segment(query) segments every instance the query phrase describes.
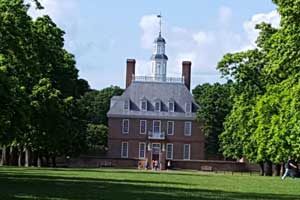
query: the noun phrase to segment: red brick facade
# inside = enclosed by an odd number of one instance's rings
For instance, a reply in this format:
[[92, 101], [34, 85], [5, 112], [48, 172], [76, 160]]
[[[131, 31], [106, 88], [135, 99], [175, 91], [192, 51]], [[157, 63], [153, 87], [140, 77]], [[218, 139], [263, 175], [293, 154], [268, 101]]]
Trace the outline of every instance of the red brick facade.
[[[129, 119], [129, 130], [128, 134], [123, 134], [122, 129], [123, 119], [119, 118], [109, 118], [109, 134], [108, 145], [109, 149], [108, 153], [108, 157], [113, 158], [121, 158], [122, 146], [122, 142], [128, 142], [128, 159], [133, 159], [148, 160], [150, 163], [152, 159], [152, 143], [157, 143], [161, 144], [161, 150], [159, 159], [163, 169], [167, 160], [166, 155], [166, 144], [173, 144], [173, 160], [180, 160], [184, 161], [184, 144], [190, 144], [190, 160], [204, 160], [204, 137], [200, 130], [199, 124], [195, 121], [191, 121], [192, 123], [191, 136], [184, 135], [184, 129], [186, 121], [177, 120], [173, 120], [174, 124], [174, 135], [167, 135], [167, 122], [172, 120], [160, 120], [161, 122], [161, 131], [166, 133], [164, 139], [149, 139], [148, 134], [152, 131], [153, 127], [153, 120], [157, 119]], [[145, 159], [139, 157], [139, 143], [145, 143], [146, 145], [145, 150], [146, 148]], [[140, 120], [147, 120], [146, 134], [140, 134]]]

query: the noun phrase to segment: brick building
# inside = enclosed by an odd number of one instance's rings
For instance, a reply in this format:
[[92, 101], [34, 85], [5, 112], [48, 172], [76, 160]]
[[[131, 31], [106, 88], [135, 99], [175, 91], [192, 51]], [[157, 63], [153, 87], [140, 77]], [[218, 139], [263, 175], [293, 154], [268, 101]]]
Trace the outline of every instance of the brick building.
[[152, 76], [135, 76], [135, 59], [128, 59], [126, 69], [126, 89], [121, 96], [116, 96], [111, 99], [111, 106], [107, 115], [109, 119], [108, 157], [115, 159], [132, 159], [151, 162], [156, 159], [163, 169], [166, 165], [167, 160], [184, 162], [182, 161], [190, 162], [194, 160], [200, 160], [204, 159], [204, 136], [200, 130], [199, 123], [195, 122], [196, 112], [199, 107], [194, 100], [190, 92], [191, 70], [191, 62], [185, 60], [182, 64], [182, 77], [176, 78], [166, 76], [168, 58], [165, 53], [165, 40], [161, 35], [161, 30], [158, 36], [154, 41], [154, 46], [152, 58]]

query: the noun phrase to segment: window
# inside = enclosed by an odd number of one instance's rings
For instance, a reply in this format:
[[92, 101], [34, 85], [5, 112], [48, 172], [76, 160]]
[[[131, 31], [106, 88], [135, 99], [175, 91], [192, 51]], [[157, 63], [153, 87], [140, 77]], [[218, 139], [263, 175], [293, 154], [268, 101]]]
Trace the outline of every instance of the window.
[[185, 112], [187, 113], [191, 113], [191, 103], [186, 103], [185, 108]]
[[145, 158], [146, 144], [147, 143], [139, 143], [139, 158]]
[[184, 154], [183, 157], [184, 155], [184, 160], [190, 160], [190, 144], [184, 144]]
[[140, 134], [146, 134], [147, 130], [147, 121], [145, 120], [140, 120]]
[[128, 134], [129, 132], [129, 120], [128, 119], [124, 119], [122, 125], [122, 133], [124, 134]]
[[185, 122], [184, 131], [184, 135], [189, 136], [191, 136], [192, 130], [191, 131], [192, 125], [192, 123], [190, 122]]
[[155, 120], [153, 122], [153, 132], [156, 133], [160, 133], [161, 131], [161, 121]]
[[147, 101], [146, 100], [142, 100], [141, 103], [140, 107], [141, 105], [141, 110], [143, 111], [147, 111]]
[[130, 101], [129, 100], [125, 100], [124, 103], [124, 110], [128, 111], [130, 108]]
[[174, 135], [174, 121], [168, 121], [167, 126], [167, 134], [170, 135]]
[[173, 144], [167, 144], [166, 159], [171, 160], [173, 159]]
[[169, 103], [169, 112], [174, 112], [175, 108], [174, 110], [174, 102], [172, 101], [170, 102]]
[[158, 102], [155, 102], [155, 108], [154, 108], [156, 112], [157, 110], [159, 112], [161, 110], [161, 106], [160, 101], [156, 101]]
[[128, 158], [128, 142], [122, 142], [121, 157], [124, 158]]

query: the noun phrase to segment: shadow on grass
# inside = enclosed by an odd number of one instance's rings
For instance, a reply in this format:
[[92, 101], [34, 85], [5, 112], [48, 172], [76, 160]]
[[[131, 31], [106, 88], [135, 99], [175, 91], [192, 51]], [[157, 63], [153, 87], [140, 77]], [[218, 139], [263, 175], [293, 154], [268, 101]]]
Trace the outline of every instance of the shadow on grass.
[[11, 199], [53, 199], [60, 200], [103, 199], [108, 199], [137, 200], [141, 199], [146, 200], [167, 200], [178, 199], [182, 200], [187, 199], [192, 200], [233, 199], [237, 200], [256, 199], [272, 200], [276, 199], [281, 200], [300, 199], [300, 197], [295, 195], [280, 195], [268, 194], [248, 193], [228, 192], [217, 190], [209, 190], [179, 187], [178, 183], [166, 182], [167, 185], [161, 185], [165, 183], [160, 181], [159, 182], [136, 180], [125, 180], [86, 178], [53, 176], [39, 175], [19, 174], [12, 175], [4, 172], [0, 172], [0, 199], [10, 200]]

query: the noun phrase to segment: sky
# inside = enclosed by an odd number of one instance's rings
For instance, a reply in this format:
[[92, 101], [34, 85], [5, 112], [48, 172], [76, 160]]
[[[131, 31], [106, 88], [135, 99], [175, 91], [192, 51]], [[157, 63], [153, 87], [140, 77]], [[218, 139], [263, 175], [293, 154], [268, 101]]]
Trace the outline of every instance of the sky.
[[159, 22], [156, 15], [162, 13], [162, 35], [166, 40], [166, 53], [169, 58], [167, 70], [167, 76], [176, 77], [181, 77], [181, 64], [183, 60], [192, 61], [192, 89], [198, 84], [220, 82], [225, 82], [216, 68], [218, 62], [224, 54], [237, 52], [255, 48], [255, 40], [258, 34], [254, 28], [255, 24], [265, 21], [279, 28], [280, 17], [276, 11], [276, 7], [271, 0], [189, 0], [182, 1], [166, 0], [105, 0], [40, 0], [45, 9], [41, 11], [37, 11], [32, 8], [29, 12], [32, 17], [48, 14], [61, 29], [65, 30], [65, 48], [71, 53], [75, 55], [80, 78], [85, 78], [93, 89], [101, 89], [113, 85], [125, 88], [126, 59], [136, 59], [136, 75], [151, 75], [150, 58], [152, 51], [153, 40], [157, 37], [159, 29]]

